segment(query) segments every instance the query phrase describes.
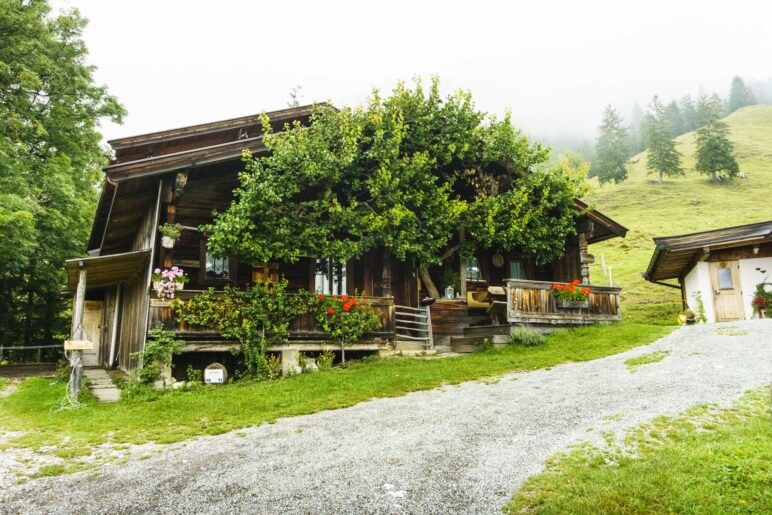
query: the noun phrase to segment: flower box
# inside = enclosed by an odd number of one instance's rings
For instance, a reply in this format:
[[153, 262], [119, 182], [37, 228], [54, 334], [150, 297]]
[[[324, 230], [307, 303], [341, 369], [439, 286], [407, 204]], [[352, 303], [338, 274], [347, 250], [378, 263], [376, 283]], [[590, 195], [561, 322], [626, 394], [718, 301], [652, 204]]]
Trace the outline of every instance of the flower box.
[[573, 300], [555, 299], [556, 307], [560, 309], [589, 309], [589, 300]]

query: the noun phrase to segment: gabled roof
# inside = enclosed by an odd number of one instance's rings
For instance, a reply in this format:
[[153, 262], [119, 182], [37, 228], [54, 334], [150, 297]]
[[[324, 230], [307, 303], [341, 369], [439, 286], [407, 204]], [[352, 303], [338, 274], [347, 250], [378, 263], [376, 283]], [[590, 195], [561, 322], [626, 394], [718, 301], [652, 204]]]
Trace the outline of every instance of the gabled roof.
[[656, 247], [644, 276], [648, 281], [660, 281], [666, 279], [679, 278], [686, 274], [702, 256], [706, 256], [713, 250], [732, 248], [772, 241], [772, 220], [756, 223], [666, 237], [657, 237], [653, 239]]
[[[139, 145], [145, 145], [176, 139], [203, 135], [221, 131], [230, 130], [252, 125], [259, 125], [261, 114], [256, 114], [194, 125], [110, 140], [108, 142], [114, 150], [120, 150], [124, 148]], [[272, 121], [296, 118], [302, 116], [311, 114], [312, 105], [299, 106], [265, 113]], [[320, 103], [319, 105], [326, 105], [326, 103]]]
[[575, 199], [575, 207], [579, 210], [584, 212], [586, 216], [596, 224], [596, 228], [592, 238], [590, 239], [589, 243], [594, 243], [615, 237], [625, 237], [628, 229], [598, 210], [590, 209], [589, 205], [580, 199]]

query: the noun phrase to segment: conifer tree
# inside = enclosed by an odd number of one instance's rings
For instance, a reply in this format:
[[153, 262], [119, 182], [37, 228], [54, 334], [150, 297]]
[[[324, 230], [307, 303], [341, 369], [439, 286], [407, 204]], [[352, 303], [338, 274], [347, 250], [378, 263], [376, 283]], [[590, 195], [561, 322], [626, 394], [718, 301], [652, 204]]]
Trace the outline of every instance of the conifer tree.
[[647, 168], [650, 173], [658, 173], [659, 183], [663, 185], [665, 176], [672, 177], [684, 174], [680, 160], [681, 155], [675, 147], [676, 143], [670, 135], [666, 122], [665, 107], [655, 94], [645, 119], [645, 128], [648, 148], [647, 157]]
[[701, 98], [698, 108], [702, 118], [703, 124], [697, 131], [697, 161], [694, 168], [699, 172], [709, 176], [714, 185], [720, 180], [730, 180], [738, 174], [740, 169], [734, 156], [734, 146], [729, 139], [729, 126], [720, 120], [721, 113], [714, 97]]
[[626, 179], [628, 175], [627, 162], [629, 155], [629, 137], [626, 129], [622, 124], [622, 118], [612, 106], [608, 105], [605, 110], [599, 130], [599, 135], [595, 150], [596, 158], [593, 164], [593, 169], [601, 184], [612, 181], [618, 183]]
[[756, 100], [750, 89], [746, 86], [744, 82], [739, 76], [735, 76], [731, 85], [728, 106], [729, 113], [731, 113], [742, 107], [756, 104]]

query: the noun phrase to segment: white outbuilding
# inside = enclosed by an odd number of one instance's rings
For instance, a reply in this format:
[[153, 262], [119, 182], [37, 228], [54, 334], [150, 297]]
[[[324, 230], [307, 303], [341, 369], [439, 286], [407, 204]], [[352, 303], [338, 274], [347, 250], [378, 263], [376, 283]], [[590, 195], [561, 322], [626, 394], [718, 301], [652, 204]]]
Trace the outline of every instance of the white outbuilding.
[[[720, 322], [753, 318], [754, 313], [752, 302], [757, 285], [761, 283], [772, 283], [772, 221], [756, 223], [675, 236], [653, 238], [656, 246], [647, 270], [644, 274], [645, 279], [653, 283], [680, 289], [684, 306], [688, 306], [693, 312], [698, 313], [700, 297], [704, 308], [704, 314], [709, 322]], [[665, 282], [676, 278], [678, 284]], [[768, 284], [767, 289], [772, 290]]]

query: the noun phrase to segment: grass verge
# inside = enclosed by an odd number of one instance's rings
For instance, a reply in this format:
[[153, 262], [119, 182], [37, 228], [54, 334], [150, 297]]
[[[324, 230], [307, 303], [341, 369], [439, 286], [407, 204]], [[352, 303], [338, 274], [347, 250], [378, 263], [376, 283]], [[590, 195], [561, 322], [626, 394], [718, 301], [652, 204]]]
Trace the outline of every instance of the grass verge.
[[768, 386], [748, 393], [731, 408], [722, 409], [706, 406], [697, 407], [676, 418], [663, 417], [632, 431], [622, 444], [604, 449], [585, 445], [567, 454], [560, 454], [549, 460], [545, 471], [527, 481], [503, 510], [508, 513], [771, 513], [772, 457], [772, 430], [769, 411], [770, 401]]
[[670, 350], [664, 350], [645, 354], [626, 360], [625, 364], [630, 372], [634, 372], [644, 365], [654, 363], [661, 361], [670, 354]]
[[526, 348], [514, 346], [443, 359], [388, 359], [353, 364], [344, 370], [338, 369], [269, 382], [257, 383], [240, 382], [218, 387], [206, 387], [186, 392], [171, 392], [156, 399], [125, 401], [113, 404], [98, 404], [89, 398], [85, 407], [77, 410], [55, 411], [64, 393], [64, 385], [40, 378], [25, 380], [14, 394], [0, 401], [0, 428], [25, 433], [11, 441], [11, 445], [35, 448], [49, 444], [72, 449], [108, 442], [118, 443], [173, 442], [201, 435], [217, 434], [286, 417], [345, 407], [376, 397], [392, 397], [415, 391], [512, 372], [544, 368], [568, 362], [591, 360], [649, 343], [671, 332], [671, 327], [620, 323], [555, 332], [543, 346]]

